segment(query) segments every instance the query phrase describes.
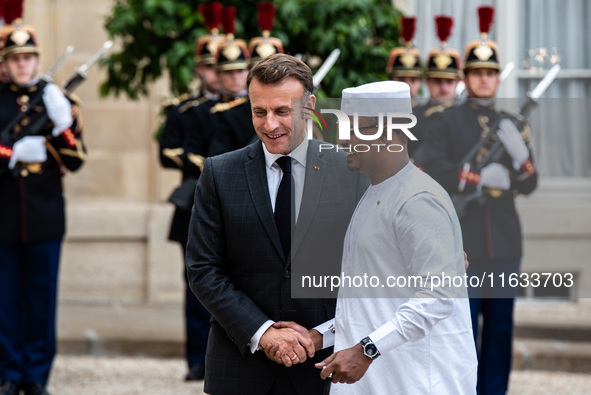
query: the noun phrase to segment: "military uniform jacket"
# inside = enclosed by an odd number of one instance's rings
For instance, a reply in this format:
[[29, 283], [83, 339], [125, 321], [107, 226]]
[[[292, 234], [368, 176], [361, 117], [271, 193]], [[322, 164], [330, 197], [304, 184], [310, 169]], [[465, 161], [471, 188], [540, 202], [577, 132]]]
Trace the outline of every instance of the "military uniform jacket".
[[213, 156], [236, 150], [244, 147], [254, 141], [256, 134], [252, 121], [252, 116], [251, 105], [247, 96], [234, 98], [222, 97], [220, 101], [210, 109], [210, 113], [212, 118], [211, 141], [208, 147], [208, 156]]
[[[163, 167], [181, 170], [183, 182], [191, 179], [195, 180], [199, 178], [205, 157], [209, 131], [202, 126], [200, 112], [208, 113], [210, 108], [217, 102], [203, 95], [195, 97], [186, 98], [178, 102], [165, 106], [166, 119], [159, 143], [160, 161]], [[169, 236], [170, 240], [177, 241], [184, 245], [186, 244], [187, 234], [191, 212], [177, 207], [173, 216]]]
[[424, 143], [430, 130], [429, 126], [429, 122], [434, 114], [440, 113], [455, 105], [455, 100], [448, 100], [440, 103], [431, 99], [426, 102], [415, 105], [412, 110], [417, 119], [417, 125], [410, 130], [417, 139], [416, 141], [410, 140], [409, 139], [407, 147], [410, 160], [418, 167], [422, 169], [422, 159], [425, 155], [424, 151], [426, 146]]
[[[467, 212], [461, 223], [462, 228], [464, 248], [470, 258], [484, 258], [518, 259], [522, 254], [522, 237], [520, 223], [515, 207], [514, 196], [518, 194], [529, 194], [536, 188], [538, 176], [533, 163], [533, 157], [530, 144], [530, 130], [527, 122], [520, 132], [530, 151], [530, 157], [519, 170], [515, 171], [510, 157], [506, 152], [499, 162], [509, 170], [511, 181], [510, 191], [490, 190], [485, 188], [484, 204], [474, 202], [467, 207]], [[459, 193], [460, 178], [466, 179], [465, 190], [461, 193], [470, 193], [476, 190], [480, 174], [473, 172], [464, 172], [463, 158], [488, 130], [488, 126], [501, 114], [495, 111], [493, 106], [481, 106], [469, 100], [464, 103], [439, 114], [433, 115], [429, 133], [425, 143], [427, 156], [424, 162], [424, 170], [442, 185], [452, 197]], [[517, 118], [502, 114], [517, 123]], [[488, 147], [484, 147], [479, 154], [485, 154]], [[481, 156], [477, 155], [476, 164]]]
[[[246, 96], [237, 98], [223, 97], [217, 100], [209, 100], [204, 97], [192, 101], [188, 101], [179, 107], [177, 116], [179, 124], [177, 136], [173, 138], [173, 126], [166, 125], [161, 142], [161, 147], [174, 141], [177, 147], [179, 141], [183, 141], [183, 154], [181, 155], [184, 179], [188, 177], [199, 177], [206, 158], [232, 151], [245, 146], [255, 135], [248, 98]], [[191, 212], [177, 209], [174, 215], [169, 239], [178, 241], [185, 245], [187, 240], [187, 233]]]
[[[8, 142], [0, 136], [0, 221], [0, 242], [10, 243], [15, 242], [34, 242], [54, 240], [63, 237], [65, 230], [65, 216], [62, 178], [65, 169], [73, 171], [78, 169], [85, 161], [85, 150], [81, 138], [81, 121], [75, 117], [73, 125], [56, 138], [51, 135], [53, 125], [50, 121], [33, 134], [46, 136], [47, 160], [43, 163], [18, 164], [13, 171], [8, 169], [14, 143], [12, 136], [28, 124], [30, 119], [28, 115], [10, 131]], [[29, 103], [43, 93], [39, 83], [25, 88], [11, 84], [0, 87], [0, 128], [4, 128], [20, 113], [30, 108]], [[44, 104], [42, 99], [32, 110], [33, 115], [44, 111]]]

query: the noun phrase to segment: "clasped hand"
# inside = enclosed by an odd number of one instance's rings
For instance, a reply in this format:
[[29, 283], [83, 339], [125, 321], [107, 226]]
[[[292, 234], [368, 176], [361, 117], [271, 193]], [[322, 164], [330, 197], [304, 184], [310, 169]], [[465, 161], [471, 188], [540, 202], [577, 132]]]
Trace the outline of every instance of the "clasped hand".
[[[322, 343], [320, 334], [314, 330], [309, 331], [302, 326], [294, 322], [280, 321], [271, 326], [262, 336], [259, 342], [259, 349], [263, 350], [268, 358], [278, 363], [289, 367], [298, 363], [302, 363], [309, 357], [313, 357], [317, 349], [321, 348]], [[317, 341], [320, 335], [320, 342]], [[320, 343], [320, 347], [316, 346]]]
[[320, 374], [322, 379], [327, 379], [330, 375], [333, 383], [342, 383], [351, 384], [356, 382], [362, 378], [373, 361], [364, 355], [361, 344], [358, 344], [353, 347], [339, 351], [333, 354], [320, 363], [315, 364], [316, 368], [322, 369]]

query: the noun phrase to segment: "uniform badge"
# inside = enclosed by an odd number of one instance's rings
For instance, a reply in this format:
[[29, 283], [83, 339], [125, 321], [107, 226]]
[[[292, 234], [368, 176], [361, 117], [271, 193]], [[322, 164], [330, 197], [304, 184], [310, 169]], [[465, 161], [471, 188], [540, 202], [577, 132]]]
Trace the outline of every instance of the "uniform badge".
[[400, 59], [401, 62], [405, 68], [413, 68], [416, 62], [416, 57], [413, 55], [408, 53], [401, 56]]
[[260, 44], [256, 47], [256, 51], [259, 56], [263, 59], [277, 52], [274, 46], [268, 42], [265, 42]]
[[241, 54], [242, 53], [239, 47], [235, 45], [231, 45], [226, 47], [222, 50], [222, 52], [225, 58], [229, 61], [235, 61]]
[[493, 50], [488, 46], [479, 45], [479, 46], [475, 48], [473, 52], [479, 60], [484, 61], [488, 60], [493, 54]]
[[436, 56], [435, 56], [433, 60], [438, 70], [444, 70], [448, 68], [448, 67], [452, 62], [452, 61], [451, 57], [447, 54], [440, 54]]
[[29, 33], [23, 30], [18, 30], [11, 35], [11, 40], [18, 46], [22, 46], [26, 44], [29, 40], [31, 36], [30, 35]]

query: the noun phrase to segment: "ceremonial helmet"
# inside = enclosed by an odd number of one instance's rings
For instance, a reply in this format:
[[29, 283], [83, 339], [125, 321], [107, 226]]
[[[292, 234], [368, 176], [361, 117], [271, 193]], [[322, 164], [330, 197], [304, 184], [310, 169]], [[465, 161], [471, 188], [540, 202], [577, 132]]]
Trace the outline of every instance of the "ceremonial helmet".
[[211, 65], [215, 64], [215, 57], [219, 46], [226, 38], [220, 34], [218, 28], [221, 23], [221, 14], [222, 6], [220, 2], [210, 2], [212, 3], [203, 4], [199, 7], [199, 11], [203, 17], [206, 24], [211, 34], [198, 38], [195, 51], [195, 61], [197, 66], [206, 65]]
[[222, 24], [226, 35], [226, 39], [218, 48], [216, 58], [216, 71], [239, 70], [247, 69], [250, 56], [244, 40], [234, 39], [235, 25], [235, 17], [236, 11], [235, 7], [223, 7], [221, 14]]
[[257, 4], [258, 12], [258, 23], [262, 33], [262, 37], [256, 37], [251, 39], [249, 43], [249, 51], [251, 55], [251, 59], [250, 62], [251, 66], [271, 55], [278, 53], [284, 53], [283, 45], [280, 39], [269, 35], [274, 23], [275, 11], [275, 4], [271, 2], [261, 2]]
[[457, 79], [461, 78], [461, 55], [459, 51], [455, 49], [447, 48], [447, 41], [451, 34], [451, 30], [453, 26], [453, 18], [449, 16], [441, 15], [435, 17], [435, 22], [437, 35], [440, 40], [440, 47], [432, 49], [428, 54], [426, 65], [425, 77], [432, 78], [436, 78]]
[[0, 0], [0, 62], [3, 62], [4, 58], [3, 60], [2, 54], [3, 44], [2, 45], [3, 39], [4, 31], [6, 24], [6, 10], [7, 0]]
[[469, 42], [465, 49], [465, 61], [464, 72], [477, 68], [486, 68], [500, 71], [501, 67], [498, 58], [498, 48], [497, 43], [487, 38], [493, 21], [494, 13], [494, 8], [490, 6], [482, 6], [478, 8], [479, 24], [481, 35], [480, 39]]
[[401, 77], [416, 77], [420, 78], [422, 75], [421, 63], [419, 49], [412, 47], [412, 39], [413, 39], [416, 27], [416, 17], [403, 17], [401, 22], [401, 35], [405, 44], [405, 47], [396, 47], [391, 50], [387, 64], [386, 71], [390, 78]]
[[23, 0], [0, 1], [0, 7], [5, 15], [0, 15], [4, 20], [5, 26], [1, 29], [0, 44], [0, 56], [5, 59], [12, 54], [23, 53], [30, 53], [39, 54], [39, 49], [35, 31], [32, 26], [23, 25], [22, 19], [23, 7]]

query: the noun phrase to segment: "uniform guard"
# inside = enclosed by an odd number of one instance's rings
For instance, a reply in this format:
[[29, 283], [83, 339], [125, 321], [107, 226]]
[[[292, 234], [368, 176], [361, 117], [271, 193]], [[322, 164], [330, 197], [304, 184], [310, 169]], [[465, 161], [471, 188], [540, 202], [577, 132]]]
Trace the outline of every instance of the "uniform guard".
[[[3, 384], [0, 395], [18, 395], [21, 390], [26, 395], [47, 395], [46, 387], [56, 350], [56, 303], [60, 252], [65, 229], [65, 208], [62, 178], [66, 170], [76, 171], [85, 161], [85, 150], [82, 144], [80, 130], [73, 126], [70, 104], [56, 85], [40, 80], [37, 76], [40, 63], [36, 34], [32, 27], [23, 25], [19, 19], [2, 31], [2, 52], [11, 81], [0, 92], [0, 216], [2, 224], [0, 228], [0, 261], [3, 265], [0, 280], [0, 380]], [[41, 124], [37, 120], [46, 116], [50, 120]]]
[[207, 112], [199, 111], [201, 116], [200, 125], [205, 130], [208, 137], [207, 153], [206, 157], [217, 155], [244, 147], [256, 136], [252, 122], [252, 114], [246, 90], [246, 79], [248, 74], [250, 55], [245, 42], [234, 37], [235, 25], [235, 15], [236, 11], [234, 7], [225, 7], [222, 11], [222, 24], [227, 35], [227, 40], [218, 48], [216, 68], [221, 86], [221, 99]]
[[[496, 110], [494, 98], [499, 84], [500, 67], [497, 44], [487, 38], [495, 10], [491, 7], [479, 7], [481, 38], [471, 42], [466, 46], [464, 71], [468, 99], [465, 103], [434, 115], [427, 143], [427, 155], [424, 165], [425, 170], [445, 188], [455, 202], [461, 221], [464, 247], [470, 261], [467, 275], [483, 277], [485, 273], [495, 277], [519, 274], [522, 251], [522, 239], [521, 228], [515, 205], [515, 195], [530, 194], [536, 188], [538, 177], [533, 160], [529, 127], [527, 121]], [[498, 283], [489, 288], [469, 288], [474, 337], [479, 349], [478, 393], [483, 394], [506, 394], [512, 358], [513, 307], [516, 288], [503, 288]], [[478, 328], [481, 315], [483, 326]], [[493, 153], [499, 147], [498, 155]]]
[[262, 37], [256, 37], [250, 40], [249, 45], [249, 51], [251, 55], [250, 63], [251, 67], [261, 60], [276, 53], [284, 53], [283, 45], [280, 39], [269, 35], [274, 23], [275, 11], [275, 4], [271, 2], [261, 2], [257, 4], [258, 12], [258, 23], [262, 32]]
[[426, 58], [425, 83], [429, 89], [430, 97], [424, 104], [417, 104], [412, 110], [417, 119], [417, 124], [413, 131], [418, 141], [409, 141], [408, 148], [411, 161], [421, 168], [421, 158], [424, 154], [421, 149], [429, 131], [428, 120], [433, 114], [444, 111], [456, 103], [455, 94], [457, 85], [462, 77], [461, 64], [461, 55], [458, 50], [447, 47], [447, 41], [450, 36], [454, 21], [451, 16], [439, 15], [434, 18], [437, 35], [440, 41], [440, 46], [431, 50]]
[[456, 87], [462, 77], [461, 66], [461, 56], [458, 50], [447, 47], [447, 41], [450, 36], [454, 21], [451, 16], [441, 15], [435, 17], [435, 22], [437, 35], [440, 41], [440, 47], [431, 50], [427, 57], [427, 62], [425, 73], [425, 81], [432, 99], [455, 99]]
[[[180, 243], [184, 254], [187, 241], [187, 234], [193, 202], [193, 192], [203, 164], [207, 141], [205, 131], [198, 127], [197, 109], [203, 109], [207, 112], [218, 101], [220, 85], [215, 68], [215, 57], [218, 47], [226, 38], [218, 30], [221, 20], [221, 2], [202, 4], [199, 8], [210, 33], [197, 39], [195, 53], [195, 73], [200, 83], [200, 94], [190, 97], [186, 95], [170, 100], [165, 104], [166, 119], [159, 143], [161, 163], [164, 167], [181, 170], [183, 178], [182, 184], [174, 191], [169, 200], [176, 205], [168, 239]], [[183, 270], [185, 281], [185, 302], [184, 307], [185, 329], [185, 356], [188, 366], [187, 381], [202, 380], [205, 372], [205, 357], [210, 315], [193, 294], [186, 282], [186, 270]], [[192, 135], [197, 143], [193, 144], [193, 148], [189, 148], [189, 135]]]
[[412, 46], [412, 41], [415, 33], [416, 25], [416, 17], [403, 17], [401, 20], [401, 35], [405, 44], [405, 47], [399, 47], [391, 49], [387, 65], [386, 70], [391, 80], [403, 82], [407, 83], [411, 89], [411, 98], [414, 99], [418, 95], [421, 85], [422, 72], [420, 52], [418, 48]]

